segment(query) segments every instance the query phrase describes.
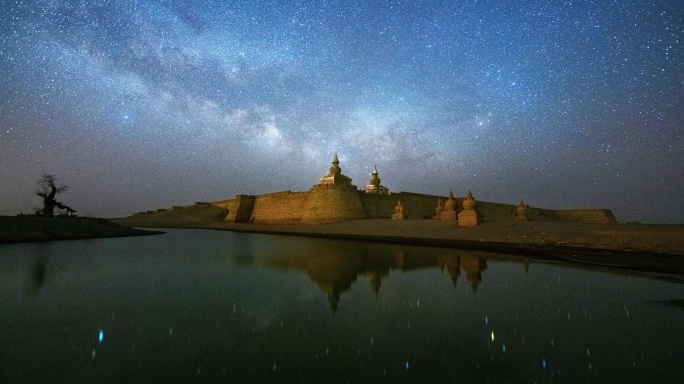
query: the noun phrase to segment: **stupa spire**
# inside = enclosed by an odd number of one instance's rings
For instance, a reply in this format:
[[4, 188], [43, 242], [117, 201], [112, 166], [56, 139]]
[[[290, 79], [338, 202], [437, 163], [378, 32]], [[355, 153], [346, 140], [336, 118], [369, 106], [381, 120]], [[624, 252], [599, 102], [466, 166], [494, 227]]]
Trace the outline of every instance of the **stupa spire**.
[[438, 200], [437, 205], [435, 209], [435, 214], [432, 219], [436, 219], [441, 220], [441, 214], [444, 210], [444, 206], [440, 197]]
[[371, 177], [367, 186], [361, 188], [361, 190], [367, 192], [365, 193], [385, 194], [385, 195], [389, 194], [389, 190], [385, 187], [380, 184], [381, 182], [377, 168], [377, 165], [375, 164], [372, 172]]
[[346, 176], [341, 173], [341, 169], [339, 166], [339, 161], [338, 157], [337, 152], [335, 152], [332, 160], [332, 164], [329, 169], [329, 173], [321, 179], [321, 184], [338, 184], [351, 185], [351, 178]]
[[459, 226], [464, 226], [473, 227], [479, 225], [483, 220], [483, 216], [477, 209], [477, 202], [474, 198], [470, 189], [468, 193], [462, 204], [464, 209], [458, 215], [458, 222]]
[[440, 214], [442, 220], [453, 221], [457, 221], [457, 216], [456, 201], [453, 195], [452, 189], [450, 187], [448, 196], [443, 206], [443, 208]]
[[337, 154], [337, 152], [335, 152], [332, 162], [332, 166], [330, 168], [330, 174], [332, 175], [339, 174], [341, 173], [341, 169], [339, 166], [339, 160]]
[[396, 207], [395, 208], [395, 213], [390, 217], [395, 220], [403, 220], [407, 219], [407, 217], [404, 213], [404, 208], [400, 198], [399, 200]]
[[524, 203], [522, 199], [520, 199], [520, 202], [518, 206], [514, 209], [513, 214], [515, 220], [520, 220], [525, 221], [529, 220], [527, 207]]
[[377, 167], [375, 164], [373, 172], [371, 173], [371, 177], [369, 183], [369, 185], [375, 186], [377, 188], [379, 185], [380, 187], [380, 179], [378, 175]]

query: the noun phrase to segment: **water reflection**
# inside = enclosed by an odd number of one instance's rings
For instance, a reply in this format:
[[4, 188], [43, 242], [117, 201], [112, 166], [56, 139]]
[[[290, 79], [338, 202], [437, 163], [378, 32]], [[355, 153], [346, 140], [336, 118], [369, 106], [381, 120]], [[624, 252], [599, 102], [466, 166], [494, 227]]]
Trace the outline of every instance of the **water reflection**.
[[33, 252], [26, 256], [29, 267], [27, 268], [28, 272], [28, 276], [26, 278], [26, 291], [29, 296], [33, 297], [39, 294], [40, 291], [44, 284], [48, 271], [47, 267], [50, 250], [50, 246], [45, 243], [37, 243], [33, 245]]
[[679, 275], [653, 275], [640, 272], [470, 251], [206, 231], [171, 231], [169, 236], [92, 240], [39, 246], [27, 244], [0, 247], [0, 362], [0, 382], [53, 382], [56, 375], [67, 382], [568, 382], [681, 382], [684, 376], [680, 361], [684, 352], [681, 332], [684, 279]]
[[[307, 239], [302, 242], [294, 245], [296, 249], [281, 249], [251, 254], [236, 254], [231, 257], [232, 262], [237, 266], [260, 265], [283, 270], [294, 269], [304, 271], [309, 277], [325, 294], [332, 312], [336, 312], [341, 295], [350, 289], [359, 276], [365, 276], [370, 284], [370, 289], [376, 297], [381, 289], [383, 279], [393, 271], [406, 272], [437, 267], [448, 274], [454, 288], [463, 274], [471, 291], [475, 294], [483, 279], [482, 273], [487, 269], [487, 257], [497, 257], [497, 255], [480, 252], [414, 247], [404, 247], [366, 243], [340, 243], [338, 247], [330, 240]], [[528, 271], [530, 262], [522, 257], [518, 262]]]
[[45, 278], [46, 270], [45, 263], [42, 261], [35, 261], [31, 270], [30, 282], [31, 282], [29, 289], [29, 294], [36, 295], [40, 289], [43, 284]]

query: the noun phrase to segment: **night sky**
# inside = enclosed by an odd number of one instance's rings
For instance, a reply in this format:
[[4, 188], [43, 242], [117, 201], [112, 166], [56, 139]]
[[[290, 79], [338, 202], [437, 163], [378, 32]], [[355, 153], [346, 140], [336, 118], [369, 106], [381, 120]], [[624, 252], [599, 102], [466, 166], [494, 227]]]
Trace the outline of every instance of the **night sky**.
[[679, 1], [194, 1], [0, 1], [0, 214], [12, 215], [39, 207], [35, 181], [44, 173], [51, 173], [71, 189], [57, 199], [85, 215], [107, 217], [124, 216], [139, 211], [283, 190], [306, 191], [326, 173], [336, 150], [342, 171], [363, 187], [376, 163], [383, 184], [393, 191], [465, 195], [469, 188], [478, 200], [516, 204], [520, 198], [535, 208], [610, 208], [619, 221], [684, 223], [684, 8]]

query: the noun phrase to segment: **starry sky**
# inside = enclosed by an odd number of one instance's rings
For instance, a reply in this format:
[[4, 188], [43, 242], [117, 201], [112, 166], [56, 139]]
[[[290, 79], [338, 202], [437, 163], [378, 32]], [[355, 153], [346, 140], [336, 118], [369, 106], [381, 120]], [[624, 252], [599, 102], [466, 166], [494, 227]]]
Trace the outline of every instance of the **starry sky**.
[[71, 188], [57, 199], [85, 215], [105, 217], [125, 216], [138, 211], [230, 198], [239, 193], [256, 194], [285, 190], [306, 191], [328, 172], [333, 153], [338, 152], [342, 172], [363, 187], [376, 163], [383, 184], [393, 191], [465, 195], [469, 188], [478, 200], [516, 204], [521, 198], [535, 208], [610, 208], [618, 220], [684, 224], [684, 9], [678, 1], [472, 1], [212, 1], [202, 0], [34, 1], [0, 0], [0, 214], [12, 215], [39, 207], [35, 181], [46, 172]]

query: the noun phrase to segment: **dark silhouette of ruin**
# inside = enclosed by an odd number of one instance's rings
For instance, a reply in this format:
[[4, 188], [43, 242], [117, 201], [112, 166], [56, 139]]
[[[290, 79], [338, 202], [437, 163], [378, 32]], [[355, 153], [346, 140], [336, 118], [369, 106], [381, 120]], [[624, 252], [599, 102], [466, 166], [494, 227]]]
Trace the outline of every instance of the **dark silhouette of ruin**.
[[37, 212], [39, 216], [53, 217], [55, 209], [56, 208], [65, 210], [67, 215], [69, 216], [76, 212], [76, 211], [60, 202], [56, 201], [55, 196], [60, 193], [66, 192], [68, 187], [65, 185], [57, 186], [55, 176], [50, 174], [44, 174], [38, 181], [39, 189], [35, 192], [37, 196], [41, 197], [43, 200], [43, 208]]

